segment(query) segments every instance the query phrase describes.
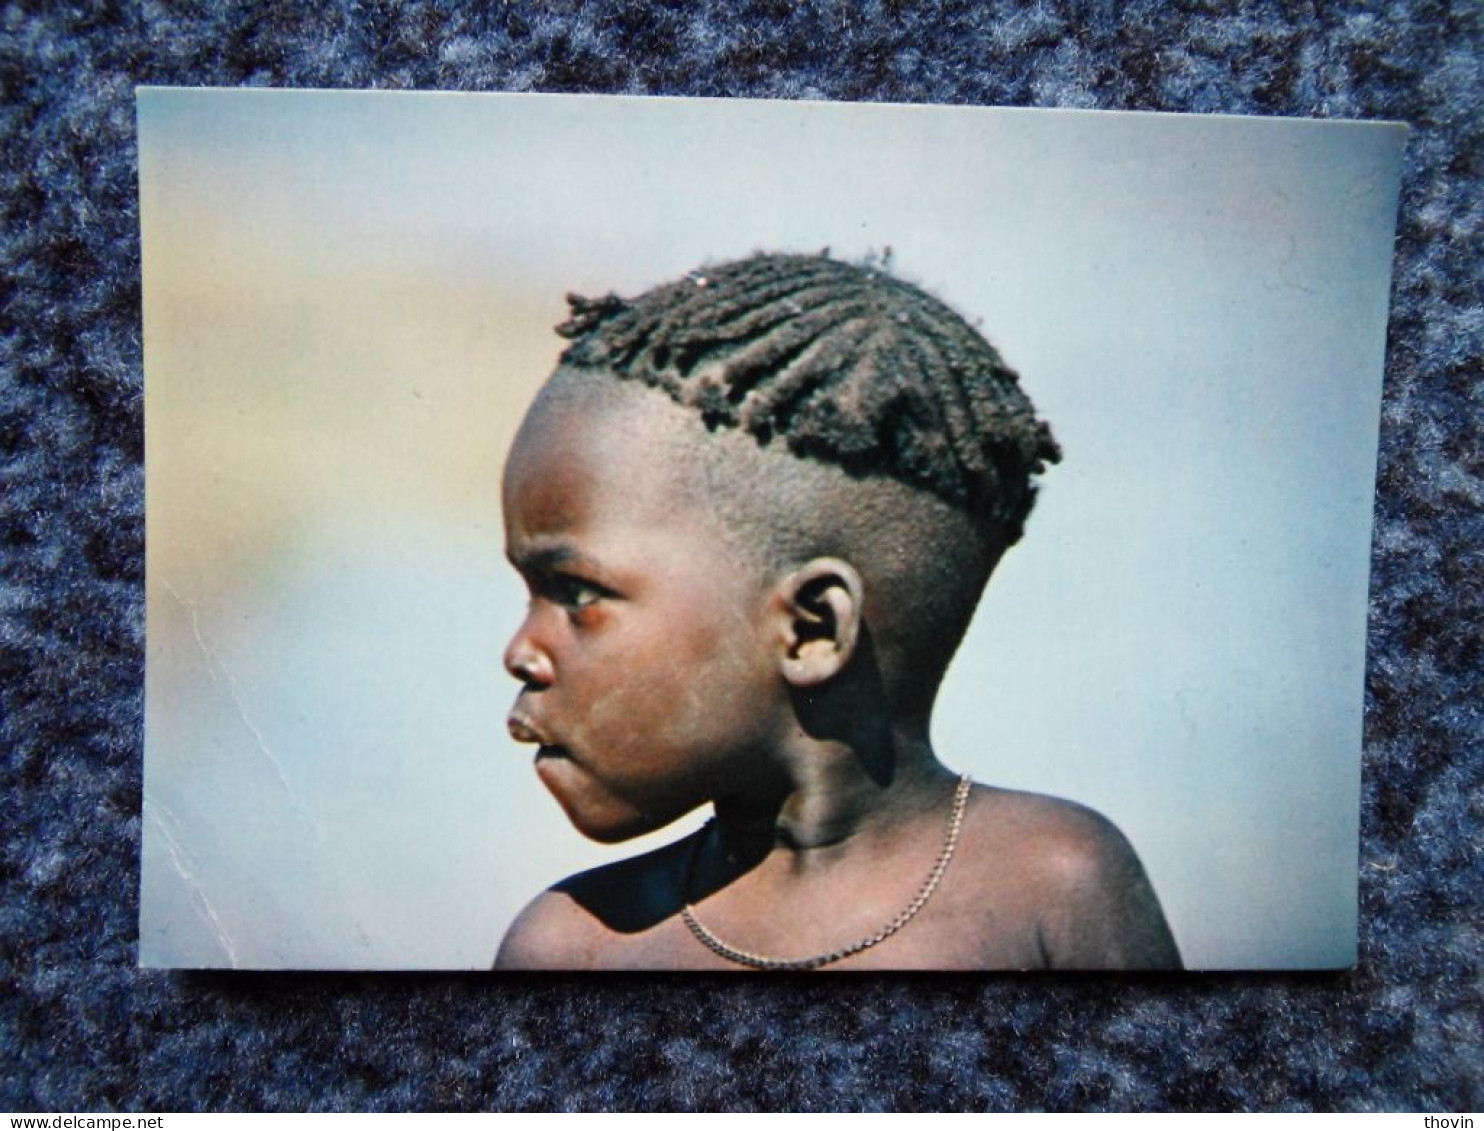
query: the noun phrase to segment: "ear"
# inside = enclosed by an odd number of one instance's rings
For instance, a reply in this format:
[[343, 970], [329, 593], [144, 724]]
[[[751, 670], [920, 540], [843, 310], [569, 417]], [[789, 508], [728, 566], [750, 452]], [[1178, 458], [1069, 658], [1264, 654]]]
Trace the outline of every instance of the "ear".
[[783, 646], [779, 668], [789, 683], [797, 687], [817, 686], [835, 676], [848, 664], [857, 646], [862, 625], [864, 588], [859, 573], [847, 562], [834, 558], [815, 558], [785, 578], [775, 590]]

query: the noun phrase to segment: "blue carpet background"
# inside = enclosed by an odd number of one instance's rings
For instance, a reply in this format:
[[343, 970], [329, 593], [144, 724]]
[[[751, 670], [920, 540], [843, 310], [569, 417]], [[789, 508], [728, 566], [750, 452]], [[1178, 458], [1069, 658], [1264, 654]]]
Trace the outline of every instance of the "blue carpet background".
[[[0, 279], [0, 985], [0, 1109], [801, 1108], [890, 1109], [1128, 1108], [1478, 1110], [1484, 1092], [1481, 973], [1484, 555], [1480, 142], [1484, 127], [1484, 7], [1475, 3], [897, 3], [500, 3], [478, 14], [457, 3], [30, 3], [0, 6], [0, 173], [5, 211]], [[602, 92], [1000, 104], [1401, 119], [1409, 122], [1383, 416], [1368, 662], [1359, 968], [1338, 975], [1133, 978], [880, 977], [823, 979], [251, 975], [140, 973], [135, 964], [143, 664], [143, 425], [133, 87], [141, 83]]]

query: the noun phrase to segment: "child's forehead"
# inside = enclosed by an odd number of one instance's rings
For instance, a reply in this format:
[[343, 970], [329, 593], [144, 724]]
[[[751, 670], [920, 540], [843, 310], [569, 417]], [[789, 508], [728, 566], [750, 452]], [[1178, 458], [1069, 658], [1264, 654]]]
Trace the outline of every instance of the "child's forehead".
[[611, 380], [603, 383], [589, 382], [571, 387], [553, 377], [528, 410], [518, 433], [513, 454], [529, 453], [558, 459], [582, 457], [611, 465], [615, 471], [646, 466], [655, 448], [667, 451], [675, 445], [669, 438], [676, 430], [675, 405], [662, 395], [634, 383]]
[[566, 495], [591, 507], [610, 508], [621, 504], [628, 510], [652, 508], [673, 510], [678, 517], [686, 503], [697, 498], [693, 486], [704, 480], [710, 437], [693, 414], [646, 387], [611, 382], [620, 390], [586, 390], [576, 395], [563, 391], [552, 397], [544, 391], [527, 413], [506, 466], [505, 491], [534, 491], [556, 498]]

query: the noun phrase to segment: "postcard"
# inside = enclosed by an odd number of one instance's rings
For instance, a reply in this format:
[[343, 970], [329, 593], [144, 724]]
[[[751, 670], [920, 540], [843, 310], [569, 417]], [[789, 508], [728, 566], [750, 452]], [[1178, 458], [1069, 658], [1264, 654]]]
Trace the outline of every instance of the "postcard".
[[1075, 111], [621, 97], [144, 88], [138, 94], [146, 397], [147, 661], [139, 963], [168, 968], [369, 969], [1334, 969], [1356, 961], [1358, 813], [1369, 550], [1402, 125]]

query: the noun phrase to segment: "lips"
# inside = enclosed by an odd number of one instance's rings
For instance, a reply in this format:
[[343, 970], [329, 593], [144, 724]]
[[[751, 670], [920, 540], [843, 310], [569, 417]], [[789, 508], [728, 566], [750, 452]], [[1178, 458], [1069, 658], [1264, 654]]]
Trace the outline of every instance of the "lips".
[[536, 744], [538, 748], [535, 758], [538, 763], [544, 760], [555, 759], [569, 759], [570, 755], [566, 747], [556, 743], [547, 730], [519, 710], [515, 710], [508, 716], [507, 725], [511, 737], [517, 742], [525, 744]]
[[556, 747], [555, 743], [545, 730], [522, 713], [514, 711], [507, 717], [507, 728], [512, 739], [518, 743], [537, 744], [543, 747]]

